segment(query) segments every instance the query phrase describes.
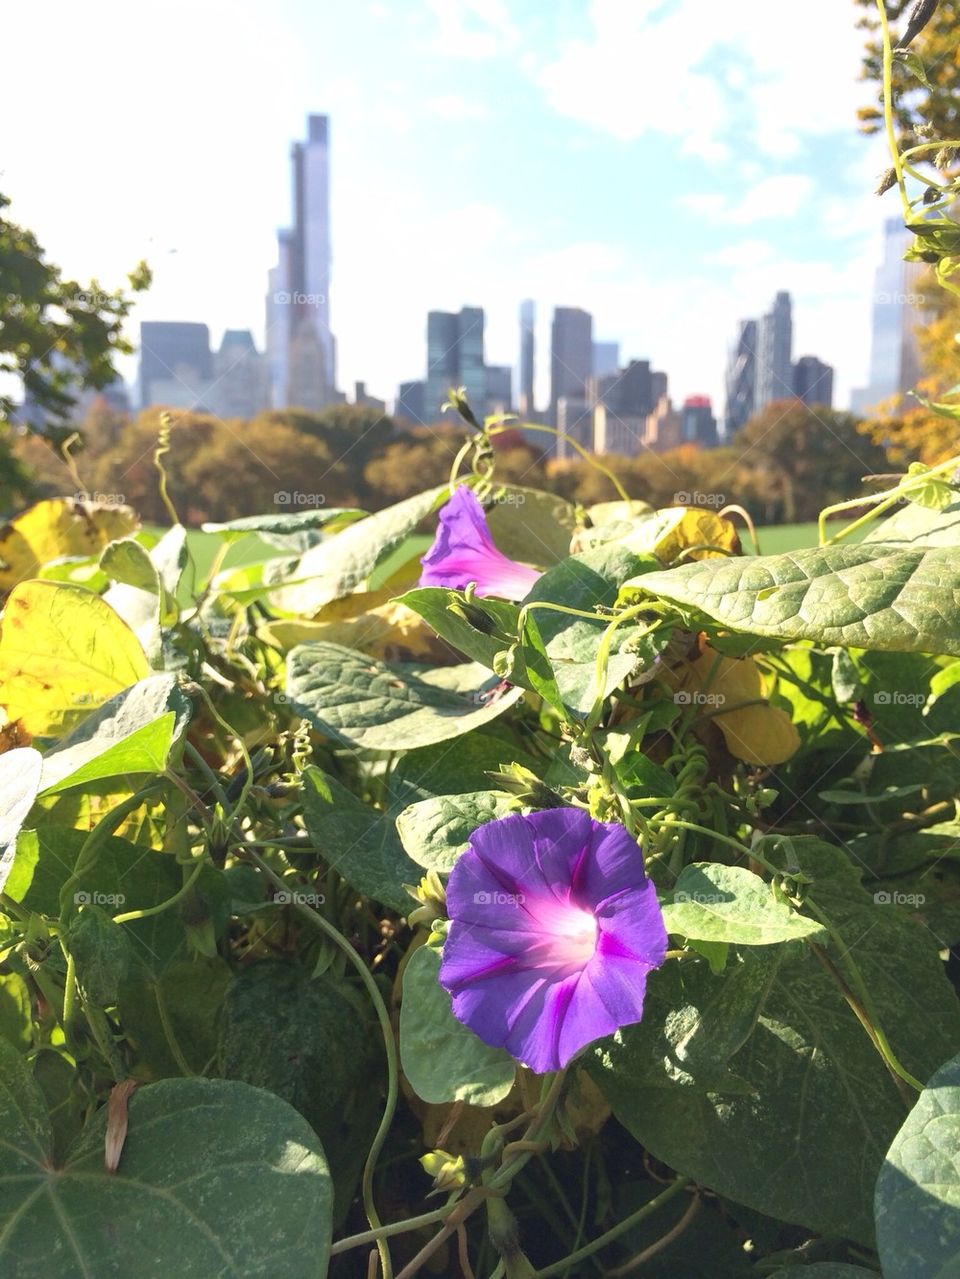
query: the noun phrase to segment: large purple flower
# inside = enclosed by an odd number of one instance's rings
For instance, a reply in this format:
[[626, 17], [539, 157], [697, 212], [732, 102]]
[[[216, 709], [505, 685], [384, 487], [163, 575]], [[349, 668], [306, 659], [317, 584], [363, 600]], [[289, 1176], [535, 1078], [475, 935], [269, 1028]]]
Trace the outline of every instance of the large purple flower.
[[481, 504], [469, 486], [458, 486], [440, 512], [437, 534], [433, 544], [422, 560], [421, 586], [464, 590], [471, 583], [476, 583], [476, 595], [480, 597], [492, 595], [511, 600], [522, 600], [541, 575], [539, 571], [506, 557], [494, 546]]
[[451, 926], [443, 950], [439, 981], [452, 997], [454, 1014], [485, 1042], [502, 1048], [538, 1073], [563, 1068], [582, 1047], [641, 1019], [647, 972], [663, 963], [668, 938], [654, 888], [645, 875], [640, 847], [622, 826], [594, 821], [580, 809], [561, 808], [497, 819], [478, 828], [451, 872], [446, 897]]

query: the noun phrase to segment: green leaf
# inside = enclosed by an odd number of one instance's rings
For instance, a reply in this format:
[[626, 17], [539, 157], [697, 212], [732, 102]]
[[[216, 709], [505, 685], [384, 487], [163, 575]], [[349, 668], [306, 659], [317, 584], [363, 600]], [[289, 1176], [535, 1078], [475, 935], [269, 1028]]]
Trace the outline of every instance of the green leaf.
[[218, 955], [215, 959], [199, 958], [172, 962], [155, 976], [139, 971], [120, 987], [118, 1009], [123, 1030], [136, 1049], [138, 1067], [152, 1079], [181, 1076], [183, 1070], [171, 1047], [171, 1039], [177, 1046], [191, 1071], [199, 1075], [209, 1072], [218, 1052], [218, 1026], [226, 992], [232, 980], [231, 970]]
[[875, 1203], [878, 1247], [885, 1279], [942, 1279], [960, 1273], [960, 1057], [954, 1057], [933, 1074], [890, 1146], [877, 1182]]
[[335, 779], [326, 775], [319, 768], [309, 767], [302, 775], [302, 799], [304, 820], [311, 838], [325, 863], [343, 877], [358, 891], [405, 914], [414, 908], [414, 901], [403, 885], [417, 883], [421, 877], [416, 865], [409, 859], [401, 846], [393, 820], [367, 805]]
[[65, 940], [67, 948], [75, 961], [78, 981], [87, 998], [97, 1007], [106, 1008], [117, 1004], [120, 986], [131, 964], [130, 942], [122, 926], [114, 923], [113, 918], [97, 905], [87, 903], [71, 917]]
[[501, 714], [523, 695], [519, 687], [493, 697], [489, 696], [499, 681], [477, 663], [436, 669], [383, 663], [350, 649], [324, 642], [299, 645], [288, 654], [286, 691], [293, 708], [318, 729], [346, 745], [381, 751], [395, 751], [425, 746], [459, 736]]
[[479, 826], [516, 810], [509, 795], [491, 791], [440, 796], [415, 803], [403, 810], [396, 819], [396, 827], [405, 851], [419, 866], [445, 873], [450, 871], [458, 858], [466, 848], [470, 837]]
[[157, 675], [141, 681], [109, 700], [44, 757], [41, 787], [44, 794], [62, 791], [100, 779], [164, 771], [173, 745], [183, 736], [191, 713], [190, 701], [177, 685], [174, 675]]
[[108, 544], [100, 557], [100, 568], [115, 582], [104, 594], [103, 599], [127, 624], [136, 635], [154, 668], [161, 665], [161, 612], [163, 589], [158, 571], [147, 549], [135, 538], [125, 538]]
[[933, 510], [911, 503], [898, 510], [891, 516], [879, 522], [863, 539], [864, 544], [878, 543], [933, 547], [940, 546], [944, 547], [960, 545], [960, 501], [955, 501], [944, 509]]
[[0, 975], [0, 1037], [24, 1053], [31, 1051], [34, 1043], [31, 993], [25, 981], [17, 972]]
[[[597, 651], [610, 621], [610, 617], [584, 618], [552, 610], [532, 610], [537, 630], [534, 640], [535, 651], [539, 639], [552, 667], [562, 705], [579, 714], [586, 714], [591, 708], [597, 693], [596, 678]], [[639, 556], [611, 543], [568, 558], [545, 573], [534, 585], [524, 604], [548, 602], [590, 613], [597, 607], [613, 607], [623, 582], [642, 572], [652, 561], [652, 557]], [[602, 693], [605, 697], [624, 680], [638, 664], [639, 655], [627, 647], [639, 628], [634, 625], [621, 627], [615, 632]], [[549, 700], [548, 681], [538, 691]]]
[[315, 615], [323, 605], [347, 594], [367, 578], [379, 562], [388, 556], [447, 495], [449, 486], [444, 485], [416, 495], [354, 523], [341, 532], [310, 549], [297, 559], [275, 561], [265, 569], [264, 581], [275, 588], [270, 596], [274, 606], [282, 611], [308, 616]]
[[73, 1146], [63, 1167], [53, 1166], [51, 1129], [43, 1097], [20, 1054], [0, 1041], [0, 1122], [5, 1136], [0, 1155], [0, 1268], [7, 1279], [31, 1279], [46, 1274], [66, 1279], [127, 1275], [163, 1279], [175, 1274], [186, 1279], [265, 1279], [278, 1273], [293, 1279], [323, 1279], [326, 1273], [331, 1231], [331, 1182], [323, 1152], [313, 1130], [287, 1103], [268, 1093], [234, 1081], [199, 1079], [168, 1080], [138, 1089], [129, 1103], [129, 1125], [116, 1175], [104, 1171], [105, 1107]]
[[[400, 596], [397, 601], [417, 612], [439, 636], [459, 652], [493, 670], [495, 657], [516, 637], [519, 612], [518, 605], [493, 599], [474, 600], [467, 606], [462, 592], [446, 588], [427, 587], [413, 589]], [[522, 667], [511, 675], [511, 682], [522, 682]]]
[[696, 610], [717, 623], [744, 632], [787, 640], [813, 640], [824, 644], [884, 650], [960, 654], [960, 558], [947, 548], [908, 549], [893, 545], [865, 544], [806, 549], [783, 555], [706, 560], [662, 572], [649, 573], [626, 585], [630, 599], [647, 592]]
[[916, 52], [910, 49], [902, 48], [893, 49], [893, 59], [903, 64], [906, 69], [928, 89], [935, 90], [935, 86], [929, 80], [922, 60]]
[[291, 535], [311, 529], [317, 529], [334, 522], [352, 522], [366, 517], [367, 513], [357, 508], [332, 508], [313, 508], [304, 512], [268, 514], [244, 517], [221, 523], [204, 523], [200, 526], [205, 533], [238, 535], [228, 540], [239, 540], [239, 537], [254, 533], [270, 533], [282, 535]]
[[512, 559], [537, 565], [553, 565], [569, 556], [571, 540], [577, 524], [575, 507], [568, 501], [552, 493], [514, 485], [506, 485], [495, 488], [493, 504], [486, 512], [488, 526], [497, 549]]
[[455, 740], [405, 752], [398, 761], [389, 778], [389, 816], [395, 819], [399, 812], [413, 803], [441, 795], [453, 795], [488, 789], [490, 780], [488, 774], [512, 763], [536, 771], [543, 763], [528, 753], [505, 727], [502, 720]]
[[39, 790], [43, 761], [39, 752], [30, 747], [21, 747], [0, 754], [0, 891], [2, 891], [14, 863], [17, 837], [32, 808]]
[[706, 862], [689, 864], [681, 872], [672, 895], [672, 902], [663, 907], [664, 920], [669, 933], [705, 941], [752, 945], [768, 945], [805, 937], [822, 942], [827, 938], [823, 927], [776, 898], [770, 885], [747, 869]]
[[342, 985], [327, 977], [312, 979], [304, 967], [265, 959], [246, 968], [236, 976], [226, 994], [220, 1031], [219, 1060], [224, 1076], [271, 1090], [303, 1114], [325, 1141], [337, 1133], [343, 1105], [362, 1077], [364, 1064], [372, 1062], [364, 1019]]
[[[85, 873], [73, 896], [76, 905], [92, 904], [104, 907], [110, 914], [151, 907], [172, 897], [182, 885], [181, 869], [173, 856], [132, 844], [121, 837], [110, 837], [103, 845], [95, 864]], [[7, 884], [7, 893], [27, 909], [56, 919], [60, 912], [60, 892], [73, 869], [88, 832], [51, 823], [20, 835], [13, 870]], [[148, 973], [159, 973], [176, 958], [186, 958], [186, 936], [177, 911], [173, 909], [123, 925], [131, 941], [136, 969]]]
[[[904, 1100], [878, 1053], [828, 974], [803, 942], [733, 951], [723, 976], [713, 976], [702, 962], [670, 964], [650, 975], [644, 1021], [599, 1046], [591, 1070], [619, 1120], [652, 1155], [724, 1195], [759, 1211], [819, 1232], [872, 1242], [872, 1191], [887, 1148], [903, 1120]], [[895, 1055], [914, 1076], [925, 1079], [960, 1043], [960, 1013], [932, 936], [896, 910], [878, 905], [859, 884], [859, 873], [843, 852], [808, 836], [773, 846], [767, 857], [808, 876], [806, 892], [837, 930], [843, 949], [828, 950], [841, 972], [848, 954], [855, 960]]]
[[517, 1065], [506, 1051], [488, 1046], [454, 1016], [449, 995], [439, 983], [440, 954], [429, 945], [423, 945], [410, 956], [404, 970], [399, 1039], [401, 1064], [407, 1079], [416, 1094], [427, 1103], [465, 1102], [477, 1106], [493, 1106], [504, 1099], [513, 1086]]

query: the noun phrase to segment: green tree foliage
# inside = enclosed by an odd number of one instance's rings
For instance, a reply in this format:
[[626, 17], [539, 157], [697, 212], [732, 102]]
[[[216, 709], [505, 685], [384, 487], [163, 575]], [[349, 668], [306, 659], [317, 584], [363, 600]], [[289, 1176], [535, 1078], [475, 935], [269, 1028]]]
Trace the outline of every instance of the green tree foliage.
[[817, 406], [814, 410], [799, 402], [780, 402], [769, 405], [740, 431], [733, 442], [744, 464], [755, 477], [755, 484], [769, 485], [769, 499], [780, 521], [813, 520], [821, 507], [846, 499], [858, 490], [865, 475], [885, 472], [888, 464], [884, 449], [861, 433], [858, 419], [852, 414]]
[[[122, 333], [122, 325], [132, 306], [132, 299], [124, 290], [106, 291], [94, 280], [85, 285], [63, 277], [58, 267], [48, 260], [34, 233], [3, 216], [11, 200], [0, 192], [0, 319], [0, 372], [19, 375], [26, 393], [48, 421], [47, 434], [53, 439], [64, 439], [77, 391], [85, 387], [102, 388], [117, 378], [113, 357], [133, 351]], [[127, 278], [133, 294], [148, 288], [151, 276], [143, 261]], [[0, 418], [11, 416], [15, 402], [9, 393], [0, 393]]]
[[[957, 30], [960, 25], [960, 0], [940, 0], [926, 24], [909, 42], [909, 53], [919, 59], [925, 78], [918, 80], [915, 63], [901, 55], [895, 58], [893, 71], [894, 115], [900, 149], [904, 150], [932, 139], [948, 140], [960, 137], [960, 61], [957, 49]], [[855, 0], [864, 13], [859, 24], [870, 33], [864, 56], [862, 76], [877, 87], [878, 104], [862, 108], [859, 113], [863, 132], [874, 133], [882, 130], [882, 56], [876, 0]], [[917, 6], [914, 0], [893, 0], [886, 7], [896, 38], [904, 39], [911, 27], [910, 18]], [[946, 155], [944, 168], [952, 167], [953, 158]]]

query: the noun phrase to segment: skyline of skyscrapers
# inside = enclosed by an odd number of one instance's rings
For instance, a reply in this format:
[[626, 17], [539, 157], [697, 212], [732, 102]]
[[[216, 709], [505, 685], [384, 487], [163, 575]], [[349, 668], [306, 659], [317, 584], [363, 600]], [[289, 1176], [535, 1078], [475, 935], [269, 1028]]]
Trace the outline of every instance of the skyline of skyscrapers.
[[[277, 231], [277, 260], [268, 275], [266, 354], [260, 355], [248, 330], [226, 330], [219, 352], [211, 352], [207, 327], [196, 322], [144, 323], [140, 377], [142, 405], [157, 402], [160, 392], [173, 406], [211, 409], [214, 402], [227, 408], [231, 417], [257, 412], [263, 404], [317, 411], [347, 398], [336, 389], [336, 343], [330, 324], [331, 233], [330, 224], [330, 120], [326, 114], [309, 114], [306, 138], [291, 144], [292, 224]], [[660, 408], [667, 389], [666, 375], [651, 370], [649, 361], [632, 359], [621, 368], [619, 341], [595, 340], [593, 316], [580, 306], [555, 306], [550, 326], [549, 400], [541, 418], [536, 409], [536, 302], [528, 297], [519, 303], [519, 345], [517, 366], [486, 364], [484, 308], [464, 305], [459, 312], [429, 311], [425, 377], [402, 383], [395, 401], [394, 415], [411, 423], [438, 421], [451, 387], [463, 386], [477, 415], [518, 410], [526, 420], [569, 424], [572, 433], [597, 434], [584, 424], [599, 404], [614, 415], [644, 422]], [[811, 404], [832, 402], [833, 370], [813, 355], [792, 361], [792, 299], [781, 289], [763, 317], [742, 321], [727, 367], [724, 424], [727, 438], [771, 401], [795, 396]], [[877, 275], [871, 391], [878, 367], [889, 367], [890, 350], [900, 351], [902, 375], [916, 349], [902, 320], [903, 302], [896, 286], [915, 278], [895, 256], [901, 245], [895, 219], [887, 223], [886, 254]], [[693, 430], [697, 396], [688, 397], [679, 416], [683, 438], [706, 443], [712, 436], [704, 421]], [[363, 404], [382, 403], [363, 391]]]
[[813, 355], [803, 356], [794, 364], [792, 352], [793, 338], [792, 300], [788, 291], [778, 291], [770, 310], [758, 319], [744, 319], [739, 322], [737, 337], [728, 352], [726, 375], [726, 402], [724, 416], [724, 434], [727, 441], [753, 417], [775, 402], [799, 399], [809, 406], [832, 407], [834, 369]]

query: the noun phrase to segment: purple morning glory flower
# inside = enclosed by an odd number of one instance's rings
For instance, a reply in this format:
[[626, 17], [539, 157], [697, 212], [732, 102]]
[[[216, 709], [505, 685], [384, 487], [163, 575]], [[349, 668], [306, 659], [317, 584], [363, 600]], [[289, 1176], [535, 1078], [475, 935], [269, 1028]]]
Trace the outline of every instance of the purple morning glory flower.
[[497, 819], [478, 828], [451, 873], [445, 897], [451, 924], [443, 952], [439, 982], [452, 995], [453, 1013], [486, 1043], [503, 1048], [537, 1073], [563, 1068], [582, 1047], [642, 1018], [647, 972], [663, 963], [668, 938], [653, 884], [645, 877], [641, 848], [621, 825], [596, 822], [580, 809], [560, 808]]
[[440, 512], [437, 534], [433, 544], [422, 560], [423, 569], [419, 585], [426, 587], [443, 587], [462, 590], [472, 583], [476, 583], [476, 596], [492, 595], [511, 600], [522, 600], [542, 574], [537, 570], [506, 557], [494, 546], [481, 504], [469, 486], [458, 486]]

